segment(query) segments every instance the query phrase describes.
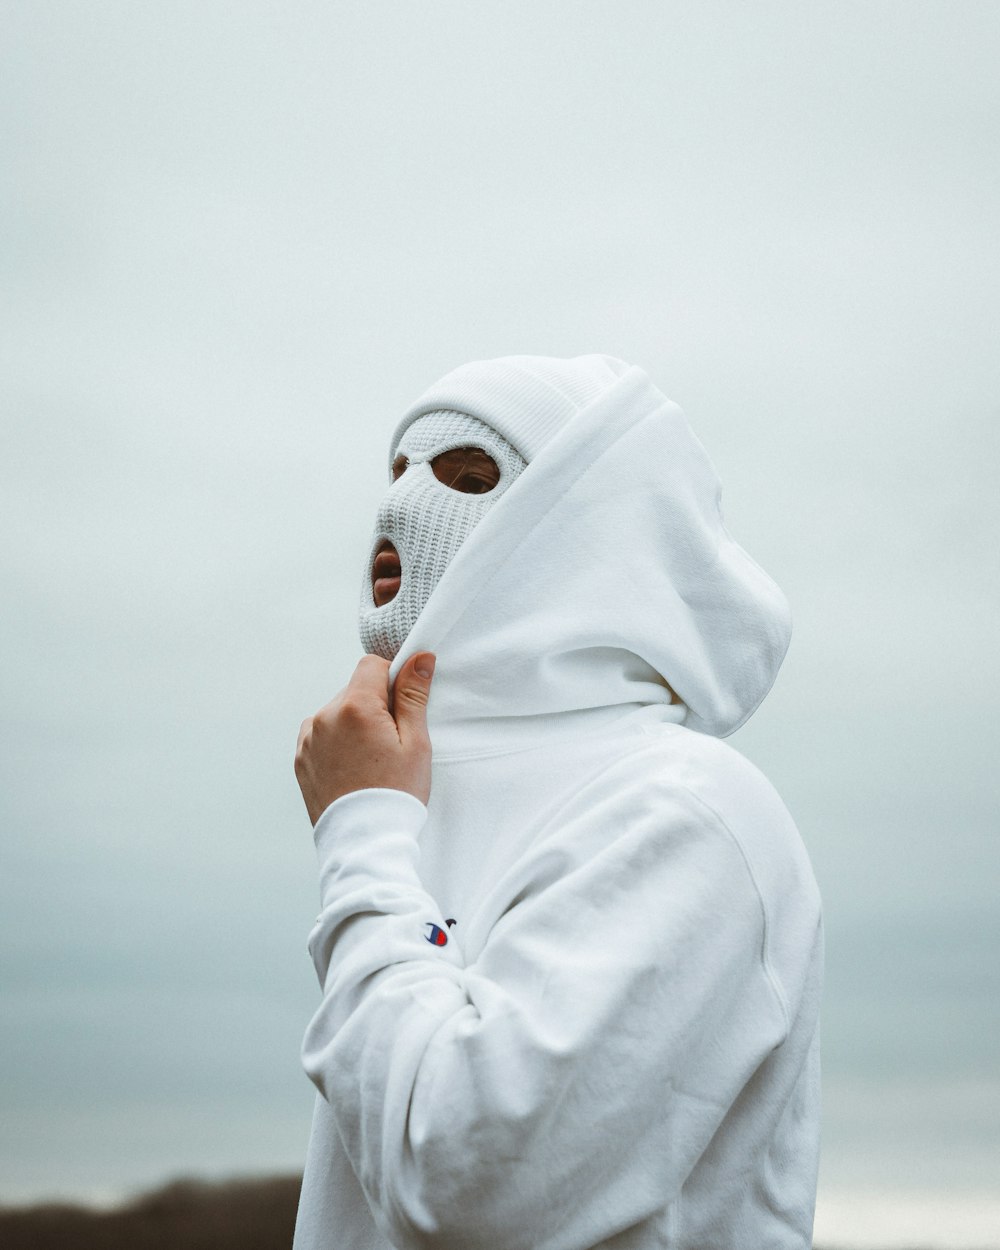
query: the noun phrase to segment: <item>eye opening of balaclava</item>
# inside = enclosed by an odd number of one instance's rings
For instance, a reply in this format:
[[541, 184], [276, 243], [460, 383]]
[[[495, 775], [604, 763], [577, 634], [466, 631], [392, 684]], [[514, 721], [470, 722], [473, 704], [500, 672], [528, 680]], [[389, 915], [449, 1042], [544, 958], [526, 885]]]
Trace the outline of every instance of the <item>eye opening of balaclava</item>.
[[[364, 650], [390, 660], [395, 657], [451, 560], [476, 526], [526, 467], [525, 458], [501, 435], [480, 419], [459, 412], [442, 410], [421, 415], [406, 428], [393, 454], [406, 458], [406, 469], [392, 482], [379, 507], [361, 586], [359, 632]], [[463, 493], [439, 480], [430, 462], [448, 450], [473, 446], [485, 452], [499, 468], [499, 480], [490, 490], [480, 494]], [[373, 563], [377, 552], [388, 539], [399, 555], [400, 585], [395, 597], [378, 607], [373, 598]]]

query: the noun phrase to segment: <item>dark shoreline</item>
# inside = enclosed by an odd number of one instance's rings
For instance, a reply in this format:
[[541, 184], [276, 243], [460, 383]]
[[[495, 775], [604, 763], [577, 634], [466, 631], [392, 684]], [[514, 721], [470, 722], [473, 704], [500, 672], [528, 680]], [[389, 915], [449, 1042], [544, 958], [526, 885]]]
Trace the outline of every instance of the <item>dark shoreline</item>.
[[[96, 1209], [70, 1202], [44, 1202], [29, 1206], [0, 1207], [0, 1245], [5, 1250], [290, 1250], [301, 1180], [300, 1175], [212, 1182], [186, 1178], [176, 1180], [111, 1209]], [[818, 1247], [814, 1250], [838, 1250], [835, 1246]]]
[[0, 1207], [0, 1245], [6, 1250], [225, 1250], [288, 1250], [291, 1244], [301, 1179], [299, 1175], [211, 1182], [188, 1179], [176, 1180], [106, 1211], [68, 1202], [46, 1202], [30, 1206]]

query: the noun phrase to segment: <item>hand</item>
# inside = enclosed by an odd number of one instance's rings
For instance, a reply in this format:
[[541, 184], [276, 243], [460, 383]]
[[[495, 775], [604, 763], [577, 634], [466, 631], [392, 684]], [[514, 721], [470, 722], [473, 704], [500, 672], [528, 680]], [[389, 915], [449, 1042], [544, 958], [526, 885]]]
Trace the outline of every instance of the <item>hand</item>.
[[295, 773], [313, 826], [332, 801], [355, 790], [374, 787], [404, 790], [426, 803], [429, 797], [432, 755], [425, 714], [436, 657], [426, 651], [411, 656], [401, 668], [394, 685], [392, 709], [389, 703], [388, 684], [389, 662], [371, 654], [361, 659], [347, 687], [318, 713], [302, 722], [295, 759]]

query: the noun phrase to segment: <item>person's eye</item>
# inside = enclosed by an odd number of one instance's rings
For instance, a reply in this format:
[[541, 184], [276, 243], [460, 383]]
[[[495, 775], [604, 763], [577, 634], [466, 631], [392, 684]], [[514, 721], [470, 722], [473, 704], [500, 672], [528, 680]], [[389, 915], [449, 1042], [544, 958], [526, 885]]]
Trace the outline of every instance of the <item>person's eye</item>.
[[477, 448], [458, 448], [442, 453], [431, 461], [432, 469], [437, 479], [450, 488], [469, 494], [484, 494], [492, 490], [500, 479], [500, 470], [496, 463], [487, 453]]
[[408, 466], [408, 459], [401, 454], [396, 456], [393, 462], [391, 471], [392, 477], [392, 481], [396, 481], [405, 471]]
[[472, 474], [463, 474], [461, 478], [453, 484], [455, 488], [465, 493], [476, 494], [488, 493], [492, 488], [492, 484], [488, 481], [476, 476]]

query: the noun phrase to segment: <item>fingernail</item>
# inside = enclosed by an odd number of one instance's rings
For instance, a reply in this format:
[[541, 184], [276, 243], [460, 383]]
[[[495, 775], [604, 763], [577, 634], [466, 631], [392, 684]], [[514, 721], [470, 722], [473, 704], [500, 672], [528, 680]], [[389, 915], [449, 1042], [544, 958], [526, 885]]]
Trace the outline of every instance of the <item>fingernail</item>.
[[429, 680], [433, 675], [435, 667], [436, 658], [433, 654], [425, 653], [420, 656], [415, 662], [414, 667], [414, 671], [417, 676], [423, 679]]

